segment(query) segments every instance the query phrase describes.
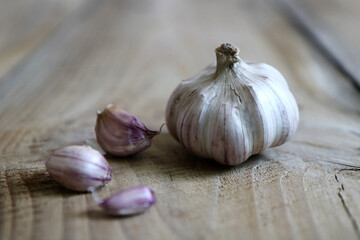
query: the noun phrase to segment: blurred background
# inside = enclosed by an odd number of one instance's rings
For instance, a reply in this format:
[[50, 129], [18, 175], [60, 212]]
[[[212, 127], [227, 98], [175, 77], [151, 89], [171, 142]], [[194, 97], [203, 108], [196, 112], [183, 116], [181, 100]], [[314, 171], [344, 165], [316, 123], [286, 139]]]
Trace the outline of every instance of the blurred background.
[[[167, 88], [172, 89], [179, 81], [192, 75], [215, 59], [213, 51], [221, 42], [227, 41], [239, 46], [243, 59], [258, 62], [266, 62], [277, 66], [277, 61], [283, 61], [296, 68], [297, 58], [314, 58], [314, 56], [306, 56], [297, 42], [301, 41], [314, 52], [321, 54], [343, 73], [355, 86], [359, 87], [360, 43], [359, 22], [360, 3], [353, 0], [336, 1], [332, 0], [290, 0], [190, 1], [159, 1], [155, 0], [139, 1], [134, 0], [122, 1], [99, 0], [51, 1], [36, 0], [26, 1], [10, 1], [2, 0], [0, 11], [0, 100], [17, 92], [24, 100], [27, 94], [36, 94], [38, 87], [45, 81], [49, 83], [48, 92], [41, 91], [40, 95], [49, 93], [51, 88], [56, 90], [51, 92], [51, 97], [56, 98], [59, 93], [75, 96], [80, 90], [98, 88], [97, 92], [91, 92], [93, 104], [100, 106], [108, 102], [121, 102], [126, 105], [138, 104], [130, 96], [122, 97], [121, 91], [121, 82], [132, 82], [129, 90], [142, 87], [148, 90], [143, 93], [148, 95], [155, 89]], [[154, 98], [151, 104], [164, 104], [167, 99], [166, 94], [160, 95], [152, 94]], [[69, 99], [65, 106], [78, 99]]]

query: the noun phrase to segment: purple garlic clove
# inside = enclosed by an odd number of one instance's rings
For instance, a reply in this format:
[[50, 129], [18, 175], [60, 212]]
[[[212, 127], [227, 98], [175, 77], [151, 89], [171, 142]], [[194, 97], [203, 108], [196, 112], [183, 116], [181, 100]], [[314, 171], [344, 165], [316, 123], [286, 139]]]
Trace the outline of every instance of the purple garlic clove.
[[98, 113], [95, 129], [97, 140], [99, 144], [106, 152], [116, 156], [129, 156], [144, 150], [151, 146], [151, 139], [161, 132], [150, 130], [134, 116], [122, 110], [117, 108], [110, 103], [103, 111]]
[[112, 170], [102, 154], [88, 146], [67, 146], [53, 151], [45, 162], [45, 166], [50, 175], [58, 182], [68, 188], [77, 191], [91, 191], [94, 189], [104, 185], [112, 179]]
[[112, 215], [118, 215], [122, 216], [129, 215], [138, 214], [143, 212], [152, 206], [156, 202], [153, 190], [149, 187], [145, 186], [138, 186], [136, 187], [130, 188], [119, 192], [104, 200], [99, 202], [99, 206], [103, 208], [106, 212]]

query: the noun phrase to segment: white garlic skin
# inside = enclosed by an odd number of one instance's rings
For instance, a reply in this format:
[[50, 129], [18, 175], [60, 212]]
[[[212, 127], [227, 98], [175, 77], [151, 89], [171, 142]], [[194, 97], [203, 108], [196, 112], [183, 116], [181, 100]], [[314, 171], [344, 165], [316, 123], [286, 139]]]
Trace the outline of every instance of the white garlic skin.
[[183, 144], [186, 149], [199, 157], [213, 159], [224, 165], [237, 165], [247, 160], [250, 156], [261, 152], [270, 147], [278, 146], [288, 141], [296, 131], [299, 120], [299, 113], [296, 101], [289, 89], [286, 81], [279, 71], [269, 65], [262, 63], [258, 64], [248, 63], [240, 59], [238, 55], [238, 48], [230, 44], [222, 44], [216, 51], [217, 63], [212, 64], [193, 77], [180, 83], [170, 97], [166, 110], [166, 120], [169, 131], [175, 138]]

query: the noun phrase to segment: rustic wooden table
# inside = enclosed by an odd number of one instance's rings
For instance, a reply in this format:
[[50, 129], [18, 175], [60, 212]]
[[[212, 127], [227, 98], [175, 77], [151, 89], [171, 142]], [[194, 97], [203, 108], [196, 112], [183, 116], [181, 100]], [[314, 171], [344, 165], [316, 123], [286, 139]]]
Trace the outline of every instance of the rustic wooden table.
[[[337, 1], [333, 0], [271, 1], [260, 0], [194, 1], [155, 0], [141, 1], [78, 0], [56, 1], [41, 0], [23, 1], [1, 0], [0, 8], [0, 239], [261, 239], [360, 239], [360, 75], [358, 70], [360, 65], [360, 2], [355, 0]], [[208, 160], [199, 159], [186, 152], [165, 130], [154, 139], [152, 147], [142, 153], [126, 158], [107, 157], [114, 171], [113, 180], [98, 193], [103, 198], [121, 189], [141, 184], [150, 185], [156, 193], [157, 204], [144, 214], [126, 218], [109, 217], [99, 210], [89, 194], [76, 193], [63, 188], [50, 177], [44, 168], [44, 161], [53, 149], [72, 144], [85, 144], [88, 139], [94, 139], [94, 125], [97, 111], [111, 102], [137, 116], [151, 128], [156, 130], [165, 121], [164, 114], [167, 101], [172, 91], [180, 81], [193, 75], [215, 59], [214, 49], [222, 42], [229, 42], [239, 46], [242, 59], [272, 64], [284, 74], [299, 104], [301, 118], [298, 131], [290, 142], [265, 152], [236, 167], [225, 167]]]

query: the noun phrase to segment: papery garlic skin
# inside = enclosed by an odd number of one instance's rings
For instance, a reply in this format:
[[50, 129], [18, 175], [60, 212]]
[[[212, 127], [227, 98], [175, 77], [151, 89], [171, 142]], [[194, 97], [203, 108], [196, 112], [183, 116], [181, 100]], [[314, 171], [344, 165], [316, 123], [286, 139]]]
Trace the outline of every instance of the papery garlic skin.
[[103, 185], [112, 180], [112, 170], [102, 154], [88, 146], [68, 146], [56, 150], [51, 153], [45, 163], [46, 168], [49, 173], [57, 182], [70, 189], [77, 191], [90, 191]]
[[103, 111], [98, 113], [95, 129], [96, 137], [99, 144], [106, 152], [116, 156], [129, 156], [144, 150], [151, 146], [151, 141], [153, 137], [160, 133], [159, 132], [150, 130], [140, 121], [134, 116], [118, 108], [111, 104], [109, 104]]
[[257, 64], [245, 62], [238, 57], [238, 48], [230, 44], [222, 44], [216, 51], [217, 63], [211, 64], [201, 72], [193, 77], [180, 83], [170, 97], [166, 110], [166, 120], [169, 131], [176, 139], [182, 143], [187, 150], [202, 158], [214, 159], [221, 164], [230, 165], [236, 165], [242, 163], [252, 155], [262, 152], [267, 148], [281, 145], [290, 139], [297, 129], [299, 118], [298, 106], [284, 78], [278, 70], [271, 66], [263, 63]]
[[99, 202], [99, 206], [103, 208], [108, 214], [115, 215], [129, 215], [138, 214], [143, 212], [148, 209], [153, 205], [154, 205], [156, 201], [153, 190], [147, 186], [136, 186], [138, 187], [133, 187], [119, 192], [104, 200]]

